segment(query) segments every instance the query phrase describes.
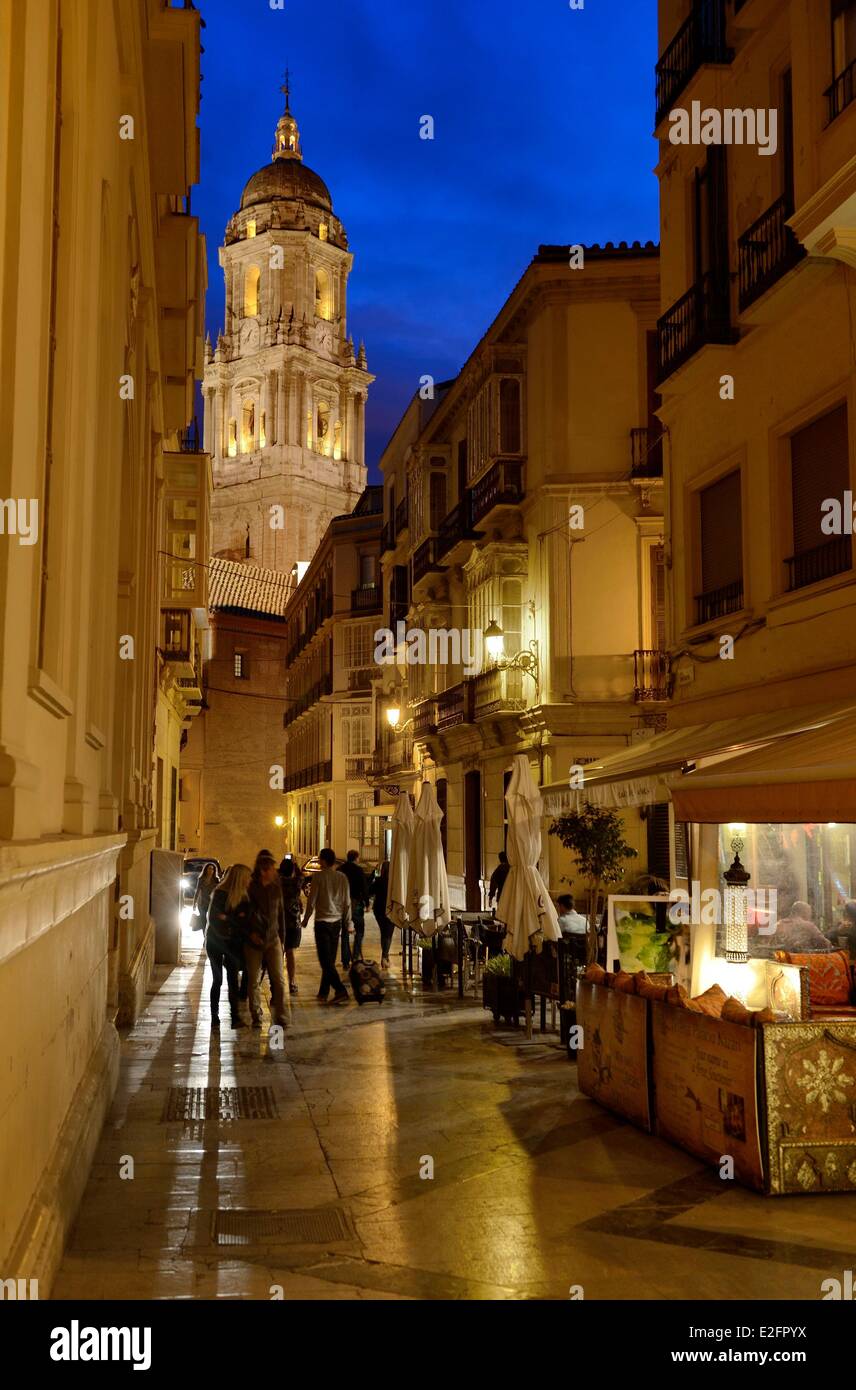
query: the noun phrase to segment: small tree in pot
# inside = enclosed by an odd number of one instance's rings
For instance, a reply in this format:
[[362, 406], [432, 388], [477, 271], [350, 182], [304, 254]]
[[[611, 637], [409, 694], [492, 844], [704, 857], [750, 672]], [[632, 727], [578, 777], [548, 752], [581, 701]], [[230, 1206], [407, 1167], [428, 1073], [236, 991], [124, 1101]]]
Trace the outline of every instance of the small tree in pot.
[[548, 833], [557, 836], [564, 847], [570, 850], [576, 860], [579, 872], [585, 881], [589, 899], [589, 926], [587, 936], [587, 958], [590, 964], [597, 959], [597, 932], [596, 913], [598, 896], [603, 887], [622, 881], [625, 870], [625, 861], [637, 857], [637, 851], [623, 839], [624, 828], [619, 814], [613, 811], [596, 807], [585, 801], [580, 811], [563, 815], [554, 819]]

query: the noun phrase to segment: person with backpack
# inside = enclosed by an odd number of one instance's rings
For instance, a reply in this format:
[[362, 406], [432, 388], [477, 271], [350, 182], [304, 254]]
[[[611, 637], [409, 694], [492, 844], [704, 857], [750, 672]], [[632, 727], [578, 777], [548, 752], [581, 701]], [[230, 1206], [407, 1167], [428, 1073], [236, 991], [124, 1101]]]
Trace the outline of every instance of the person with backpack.
[[336, 869], [336, 855], [330, 848], [320, 850], [321, 870], [312, 876], [303, 922], [304, 927], [314, 914], [315, 919], [314, 928], [317, 955], [321, 970], [321, 980], [317, 999], [326, 1003], [331, 987], [334, 992], [332, 1004], [336, 1005], [349, 1002], [350, 997], [336, 969], [336, 958], [340, 931], [349, 929], [352, 924], [350, 891], [347, 877]]
[[338, 869], [347, 879], [349, 884], [354, 936], [353, 946], [351, 948], [348, 931], [343, 931], [341, 956], [343, 969], [348, 969], [352, 961], [362, 959], [362, 946], [365, 930], [365, 912], [369, 902], [367, 877], [358, 862], [358, 850], [349, 850], [344, 864]]
[[290, 994], [295, 995], [299, 992], [296, 980], [296, 961], [295, 952], [300, 947], [302, 937], [301, 918], [302, 909], [300, 876], [296, 869], [293, 858], [287, 857], [281, 861], [278, 871], [283, 902], [284, 924], [284, 947]]
[[263, 850], [257, 856], [247, 891], [253, 914], [244, 925], [244, 953], [247, 971], [250, 1008], [253, 1028], [260, 1028], [262, 1019], [260, 984], [262, 964], [266, 965], [270, 980], [272, 997], [272, 1022], [283, 1027], [287, 1026], [283, 961], [284, 922], [283, 901], [279, 883], [276, 860], [269, 851]]
[[212, 984], [210, 993], [211, 1027], [216, 1030], [220, 1028], [219, 1005], [224, 965], [226, 971], [232, 1028], [237, 1029], [247, 1027], [240, 1014], [238, 975], [244, 965], [240, 925], [250, 907], [248, 894], [251, 872], [247, 865], [237, 864], [230, 867], [213, 891], [208, 909], [205, 945], [212, 971]]

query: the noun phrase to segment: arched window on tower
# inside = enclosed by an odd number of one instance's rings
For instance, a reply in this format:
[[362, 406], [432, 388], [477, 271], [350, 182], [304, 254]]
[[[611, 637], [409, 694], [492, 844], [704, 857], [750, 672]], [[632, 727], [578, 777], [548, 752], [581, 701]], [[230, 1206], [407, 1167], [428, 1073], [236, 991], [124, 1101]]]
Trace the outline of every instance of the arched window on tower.
[[315, 312], [316, 316], [328, 321], [332, 319], [332, 300], [330, 276], [326, 270], [322, 268], [316, 271], [315, 280]]
[[237, 419], [231, 418], [229, 422], [229, 434], [228, 453], [229, 457], [233, 458], [237, 456]]
[[259, 447], [262, 449], [266, 447], [267, 440], [266, 421], [266, 411], [261, 411], [260, 419], [259, 438]]
[[329, 455], [331, 451], [330, 407], [327, 401], [317, 401], [316, 410], [316, 450], [321, 453]]
[[255, 447], [256, 427], [256, 409], [255, 402], [251, 400], [243, 403], [242, 412], [241, 453], [245, 454], [253, 452]]
[[244, 317], [256, 317], [259, 313], [260, 285], [260, 269], [255, 266], [249, 266], [245, 272], [244, 289]]

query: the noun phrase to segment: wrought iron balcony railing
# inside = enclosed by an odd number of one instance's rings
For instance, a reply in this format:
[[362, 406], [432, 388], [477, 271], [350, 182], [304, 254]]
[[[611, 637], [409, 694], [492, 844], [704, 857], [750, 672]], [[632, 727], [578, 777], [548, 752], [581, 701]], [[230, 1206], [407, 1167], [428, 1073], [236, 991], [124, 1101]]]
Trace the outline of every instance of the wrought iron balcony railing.
[[789, 196], [782, 195], [738, 239], [739, 268], [739, 306], [742, 311], [756, 300], [790, 269], [804, 257], [806, 252], [786, 222], [793, 210]]
[[192, 613], [189, 608], [170, 608], [164, 607], [161, 611], [161, 633], [160, 650], [165, 660], [178, 669], [181, 675], [192, 675], [194, 670], [194, 638]]
[[856, 59], [854, 59], [834, 80], [824, 94], [828, 102], [827, 125], [835, 120], [845, 108], [853, 102], [856, 95]]
[[657, 329], [658, 377], [662, 382], [705, 345], [714, 343], [725, 344], [733, 342], [734, 334], [730, 321], [729, 281], [727, 275], [708, 272], [659, 319]]
[[471, 493], [465, 493], [461, 500], [457, 503], [441, 522], [436, 540], [435, 552], [438, 559], [444, 557], [458, 542], [472, 537], [473, 533], [470, 521]]
[[852, 568], [852, 539], [848, 534], [831, 538], [820, 545], [794, 555], [786, 560], [788, 571], [788, 591], [800, 589], [847, 571]]
[[670, 660], [668, 653], [657, 649], [639, 649], [634, 652], [634, 699], [639, 702], [666, 700], [670, 698], [672, 686]]
[[352, 590], [351, 601], [352, 611], [358, 613], [372, 613], [380, 610], [382, 598], [382, 591], [379, 585], [372, 584], [360, 586]]
[[739, 610], [743, 606], [744, 590], [743, 580], [741, 579], [732, 583], [714, 590], [706, 592], [696, 597], [696, 623], [702, 624], [722, 617]]
[[439, 565], [436, 553], [436, 542], [434, 537], [429, 537], [420, 544], [412, 558], [412, 585], [417, 585], [429, 572], [443, 568]]
[[439, 695], [437, 701], [437, 729], [441, 731], [463, 723], [471, 723], [473, 718], [473, 681], [467, 680]]
[[470, 490], [470, 522], [474, 527], [482, 520], [497, 506], [516, 506], [524, 499], [523, 463], [519, 460], [499, 459]]
[[420, 738], [435, 731], [437, 722], [436, 707], [434, 699], [430, 699], [422, 702], [414, 708], [412, 729], [414, 738]]
[[631, 429], [631, 477], [636, 478], [662, 478], [663, 471], [662, 430], [644, 427]]
[[663, 120], [673, 103], [702, 65], [708, 63], [724, 64], [730, 62], [733, 54], [726, 44], [726, 11], [725, 0], [696, 0], [692, 10], [656, 64], [656, 127]]
[[505, 668], [495, 668], [481, 673], [472, 679], [473, 689], [473, 715], [476, 720], [501, 713], [518, 712], [526, 708], [523, 685], [524, 673], [521, 669]]

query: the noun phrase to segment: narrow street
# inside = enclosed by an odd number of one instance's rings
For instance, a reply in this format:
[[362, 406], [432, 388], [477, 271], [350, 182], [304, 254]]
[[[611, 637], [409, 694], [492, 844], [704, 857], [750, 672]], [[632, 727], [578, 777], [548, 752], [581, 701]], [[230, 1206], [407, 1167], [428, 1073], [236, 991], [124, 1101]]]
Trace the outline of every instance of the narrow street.
[[[298, 959], [300, 987], [283, 1051], [270, 1051], [266, 1031], [232, 1033], [224, 993], [221, 1037], [209, 1029], [210, 972], [198, 935], [185, 933], [182, 966], [156, 970], [145, 1012], [123, 1043], [121, 1077], [78, 1219], [52, 1294], [54, 1299], [473, 1299], [568, 1298], [571, 1285], [582, 1286], [585, 1299], [818, 1299], [820, 1280], [848, 1265], [846, 1196], [766, 1199], [728, 1183], [673, 1146], [642, 1134], [577, 1093], [574, 1070], [551, 1033], [527, 1043], [522, 1030], [495, 1027], [478, 1002], [402, 988], [398, 953], [384, 1005], [327, 1009], [316, 1002], [317, 973], [312, 932], [307, 930]], [[237, 1099], [226, 1088], [256, 1088], [238, 1096], [238, 1119], [187, 1119], [181, 1088], [214, 1088], [232, 1116]], [[370, 917], [364, 954], [378, 956], [377, 928]], [[420, 1177], [431, 1157], [435, 1176]]]

